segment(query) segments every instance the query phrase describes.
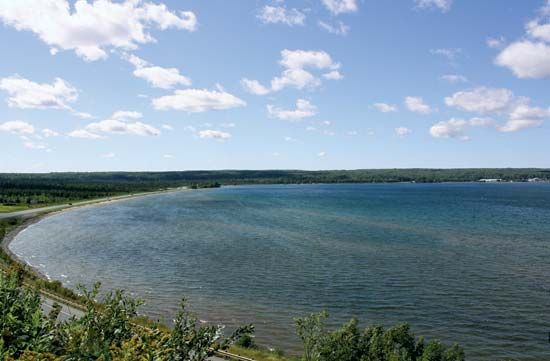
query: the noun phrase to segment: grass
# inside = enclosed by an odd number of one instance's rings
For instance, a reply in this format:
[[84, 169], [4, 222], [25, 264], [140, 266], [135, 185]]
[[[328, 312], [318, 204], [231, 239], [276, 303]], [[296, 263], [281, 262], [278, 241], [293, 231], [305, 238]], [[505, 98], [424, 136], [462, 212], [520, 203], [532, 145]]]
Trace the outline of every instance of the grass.
[[28, 209], [30, 208], [26, 205], [19, 204], [17, 205], [4, 205], [0, 204], [0, 213], [5, 213], [19, 211]]
[[257, 361], [298, 361], [300, 358], [284, 356], [281, 351], [272, 351], [265, 349], [261, 347], [255, 348], [244, 348], [234, 345], [229, 348], [228, 352], [241, 356], [247, 357], [253, 359]]

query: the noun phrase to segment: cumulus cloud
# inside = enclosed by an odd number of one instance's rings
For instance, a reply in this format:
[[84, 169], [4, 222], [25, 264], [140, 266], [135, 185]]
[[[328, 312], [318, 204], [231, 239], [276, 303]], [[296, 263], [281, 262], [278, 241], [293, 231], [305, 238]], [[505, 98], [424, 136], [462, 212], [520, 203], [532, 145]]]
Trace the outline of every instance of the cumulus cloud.
[[502, 125], [497, 128], [502, 132], [513, 132], [542, 125], [545, 119], [550, 117], [550, 110], [544, 109], [537, 107], [531, 107], [526, 104], [519, 104], [512, 110], [507, 121]]
[[182, 75], [177, 68], [166, 68], [150, 64], [150, 63], [132, 54], [133, 55], [124, 55], [123, 57], [132, 64], [135, 68], [133, 75], [145, 80], [154, 87], [164, 89], [171, 89], [179, 85], [186, 86], [190, 86], [192, 82], [188, 77]]
[[502, 125], [494, 124], [497, 129], [502, 132], [513, 132], [529, 128], [540, 126], [546, 118], [550, 117], [550, 111], [539, 107], [533, 107], [529, 105], [530, 99], [526, 97], [515, 96], [511, 90], [502, 88], [492, 88], [481, 87], [471, 90], [458, 92], [444, 99], [448, 106], [456, 107], [465, 111], [486, 114], [490, 113], [507, 117], [505, 121]]
[[111, 115], [112, 120], [113, 119], [121, 120], [128, 119], [139, 119], [143, 117], [142, 113], [134, 111], [117, 111]]
[[318, 153], [317, 156], [321, 158], [325, 157], [327, 154], [325, 151], [322, 151]]
[[231, 138], [233, 136], [229, 133], [217, 130], [207, 129], [204, 130], [202, 130], [198, 131], [198, 135], [200, 138], [207, 139], [226, 140]]
[[312, 89], [321, 85], [321, 79], [312, 73], [311, 70], [324, 71], [323, 77], [330, 80], [338, 80], [343, 78], [342, 74], [339, 72], [340, 64], [333, 61], [330, 55], [323, 51], [290, 50], [284, 49], [281, 53], [281, 58], [279, 63], [283, 68], [281, 75], [273, 78], [269, 87], [263, 85], [256, 80], [245, 78], [241, 79], [241, 84], [246, 91], [258, 95], [264, 95], [273, 92], [279, 91], [287, 87], [293, 87], [299, 89], [307, 88]]
[[19, 120], [9, 121], [0, 124], [0, 131], [7, 132], [18, 135], [30, 135], [35, 133], [35, 127], [29, 123]]
[[374, 103], [372, 106], [379, 111], [385, 113], [394, 112], [398, 111], [397, 106], [389, 104], [383, 103]]
[[399, 137], [404, 137], [412, 133], [413, 132], [409, 129], [405, 127], [398, 127], [394, 129], [394, 131], [395, 135]]
[[357, 0], [321, 0], [324, 5], [332, 14], [337, 15], [344, 13], [350, 13], [358, 11]]
[[511, 103], [515, 98], [513, 92], [507, 89], [501, 88], [495, 88], [479, 87], [468, 91], [462, 91], [454, 93], [451, 97], [446, 97], [445, 102], [448, 106], [455, 107], [466, 111], [484, 113], [497, 112], [501, 112], [509, 109]]
[[244, 79], [241, 79], [241, 84], [244, 89], [248, 92], [257, 95], [265, 95], [267, 94], [272, 90], [260, 84], [257, 80], [251, 80], [246, 78], [242, 78]]
[[510, 44], [500, 51], [495, 60], [495, 64], [508, 68], [519, 78], [531, 78], [535, 79], [544, 78], [550, 76], [550, 2], [547, 1], [546, 5], [540, 9], [538, 17], [528, 22], [526, 26], [526, 37], [523, 39]]
[[318, 23], [319, 27], [331, 34], [340, 35], [344, 36], [348, 34], [351, 28], [347, 25], [342, 22], [343, 21], [338, 21], [337, 23], [331, 24], [323, 21], [319, 21]]
[[452, 5], [453, 0], [415, 0], [416, 6], [419, 8], [437, 8], [441, 10], [442, 12], [446, 12], [450, 10]]
[[223, 110], [245, 106], [245, 102], [237, 97], [227, 92], [220, 87], [217, 90], [195, 89], [176, 90], [172, 95], [162, 96], [152, 100], [153, 107], [158, 110], [178, 110], [193, 113], [205, 112], [212, 110]]
[[496, 57], [495, 62], [498, 65], [509, 68], [518, 78], [542, 78], [550, 76], [550, 45], [540, 42], [534, 42], [527, 40], [523, 40], [511, 44], [501, 51]]
[[68, 135], [71, 137], [91, 139], [98, 139], [103, 138], [103, 134], [122, 134], [144, 136], [158, 136], [162, 132], [151, 125], [138, 121], [133, 121], [142, 118], [142, 114], [134, 111], [118, 111], [113, 113], [110, 118], [88, 124], [85, 128], [72, 131]]
[[60, 135], [59, 133], [53, 130], [46, 128], [41, 130], [43, 136], [46, 138], [52, 137], [56, 137]]
[[488, 47], [495, 49], [500, 49], [504, 47], [506, 43], [506, 40], [503, 36], [496, 38], [488, 38], [486, 41]]
[[275, 24], [279, 23], [284, 24], [289, 26], [300, 25], [304, 25], [306, 17], [304, 13], [294, 8], [289, 10], [284, 7], [280, 6], [272, 6], [266, 5], [258, 12], [257, 18], [261, 21], [266, 24]]
[[462, 49], [460, 48], [440, 48], [438, 49], [431, 49], [430, 51], [432, 54], [441, 56], [445, 58], [452, 64], [454, 63], [457, 57], [461, 52], [462, 54]]
[[330, 80], [339, 80], [343, 79], [343, 75], [337, 70], [333, 70], [329, 72], [324, 74], [323, 75], [324, 78]]
[[272, 105], [267, 105], [267, 110], [270, 116], [278, 118], [284, 120], [300, 120], [309, 117], [315, 116], [317, 113], [317, 108], [307, 100], [303, 99], [298, 99], [296, 103], [296, 109], [292, 110], [287, 110], [276, 107]]
[[128, 122], [115, 119], [106, 119], [99, 122], [90, 123], [86, 126], [86, 130], [95, 133], [124, 134], [128, 134], [142, 136], [158, 136], [160, 133], [160, 131], [151, 125], [140, 122]]
[[77, 129], [68, 133], [67, 134], [69, 137], [87, 139], [99, 139], [103, 138], [103, 137], [97, 134], [95, 134], [85, 129]]
[[60, 50], [72, 50], [80, 57], [87, 61], [94, 61], [108, 57], [109, 49], [136, 49], [138, 45], [156, 41], [149, 31], [153, 26], [163, 31], [169, 28], [184, 29], [193, 32], [197, 26], [197, 20], [195, 14], [189, 11], [174, 12], [167, 9], [166, 5], [138, 0], [127, 0], [120, 2], [114, 2], [110, 0], [95, 0], [91, 2], [84, 0], [77, 0], [74, 4], [70, 4], [68, 0], [51, 0], [45, 1], [23, 0], [0, 2], [0, 19], [3, 23], [20, 31], [29, 31], [34, 33], [45, 43], [49, 46], [51, 54], [55, 54]]
[[472, 118], [468, 120], [460, 119], [456, 118], [452, 118], [447, 121], [442, 121], [435, 124], [430, 128], [430, 133], [432, 137], [439, 138], [452, 138], [461, 140], [465, 141], [471, 138], [465, 134], [467, 128], [471, 127], [492, 126], [496, 124], [492, 118]]
[[103, 154], [100, 156], [103, 158], [110, 159], [115, 158], [116, 154], [114, 152], [111, 152]]
[[446, 74], [441, 77], [441, 79], [450, 83], [464, 83], [468, 81], [468, 80], [465, 76], [457, 74]]
[[423, 98], [421, 97], [411, 96], [407, 96], [404, 102], [408, 110], [412, 112], [423, 114], [428, 114], [433, 112], [433, 110], [429, 105], [425, 104]]
[[14, 75], [9, 77], [0, 79], [0, 88], [9, 94], [7, 101], [9, 106], [24, 109], [31, 109], [29, 108], [42, 109], [50, 108], [59, 109], [71, 109], [68, 104], [77, 100], [78, 94], [77, 90], [61, 78], [56, 78], [53, 83], [37, 83], [17, 75]]

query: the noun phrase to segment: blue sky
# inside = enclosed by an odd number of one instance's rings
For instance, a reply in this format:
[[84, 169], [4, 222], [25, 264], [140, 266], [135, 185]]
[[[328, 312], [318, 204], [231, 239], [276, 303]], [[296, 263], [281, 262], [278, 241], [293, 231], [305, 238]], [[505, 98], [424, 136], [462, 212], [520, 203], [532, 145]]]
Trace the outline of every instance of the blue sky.
[[306, 0], [302, 1], [220, 0], [198, 1], [22, 0], [0, 0], [0, 172], [88, 171], [113, 170], [270, 169], [335, 169], [417, 167], [550, 167], [549, 145], [550, 91], [550, 0], [500, 1], [453, 0]]

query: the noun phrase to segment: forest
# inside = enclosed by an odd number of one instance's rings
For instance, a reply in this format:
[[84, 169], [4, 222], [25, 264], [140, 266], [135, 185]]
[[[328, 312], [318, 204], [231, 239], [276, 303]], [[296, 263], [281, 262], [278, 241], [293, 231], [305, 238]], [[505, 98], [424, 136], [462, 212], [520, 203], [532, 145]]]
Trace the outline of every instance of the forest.
[[347, 183], [372, 183], [405, 182], [430, 183], [443, 182], [474, 182], [483, 179], [498, 179], [505, 181], [525, 182], [531, 179], [550, 182], [550, 169], [525, 168], [519, 169], [510, 168], [496, 169], [477, 168], [479, 169], [393, 169], [337, 170], [306, 171], [302, 170], [238, 170], [147, 172], [108, 172], [72, 173], [12, 174], [0, 174], [0, 206], [35, 206], [65, 203], [81, 200], [85, 200], [185, 186], [192, 188], [216, 187], [222, 185], [267, 184]]

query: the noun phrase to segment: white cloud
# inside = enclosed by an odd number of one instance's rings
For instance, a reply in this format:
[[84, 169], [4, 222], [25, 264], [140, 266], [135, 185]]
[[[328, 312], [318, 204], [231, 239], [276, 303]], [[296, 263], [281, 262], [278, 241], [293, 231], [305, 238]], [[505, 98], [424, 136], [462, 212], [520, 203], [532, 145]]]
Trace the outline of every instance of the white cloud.
[[290, 142], [296, 142], [299, 141], [295, 138], [289, 136], [285, 136], [284, 139], [285, 141]]
[[462, 52], [462, 48], [442, 48], [438, 49], [431, 49], [430, 51], [432, 54], [442, 56], [452, 63], [456, 60], [457, 56]]
[[168, 124], [163, 124], [161, 127], [166, 130], [172, 131], [173, 130], [174, 130], [173, 126], [172, 126]]
[[252, 80], [245, 78], [241, 79], [241, 84], [245, 90], [254, 94], [262, 95], [281, 90], [287, 87], [293, 87], [299, 89], [307, 88], [312, 89], [321, 85], [321, 80], [315, 75], [311, 73], [309, 69], [329, 71], [323, 74], [326, 79], [335, 80], [342, 79], [343, 77], [338, 70], [342, 66], [338, 63], [334, 62], [330, 55], [323, 51], [288, 50], [284, 49], [281, 53], [281, 59], [279, 63], [284, 69], [280, 76], [276, 77], [271, 80], [271, 86], [269, 87], [263, 85], [256, 80]]
[[55, 55], [59, 50], [74, 50], [77, 55], [88, 61], [93, 61], [106, 58], [108, 49], [135, 49], [138, 45], [156, 41], [148, 30], [153, 26], [162, 30], [173, 28], [195, 31], [197, 24], [196, 14], [188, 11], [170, 12], [164, 4], [156, 4], [139, 0], [127, 0], [120, 2], [113, 2], [109, 0], [95, 0], [91, 2], [84, 0], [77, 0], [73, 5], [66, 0], [52, 0], [44, 1], [22, 0], [13, 1], [5, 0], [0, 3], [0, 20], [5, 24], [11, 26], [20, 31], [30, 31], [34, 33], [45, 43], [51, 47], [50, 52]]
[[197, 133], [200, 138], [207, 139], [226, 140], [232, 137], [233, 136], [229, 133], [217, 130], [205, 129], [207, 130], [201, 130]]
[[338, 63], [334, 63], [330, 55], [323, 51], [287, 50], [289, 49], [284, 49], [281, 53], [281, 60], [278, 62], [284, 67], [290, 69], [301, 69], [309, 67], [320, 69], [337, 69], [341, 66]]
[[510, 119], [503, 125], [498, 127], [498, 130], [502, 132], [514, 132], [526, 129], [541, 126], [544, 120], [536, 119]]
[[163, 96], [152, 100], [153, 107], [158, 110], [179, 110], [194, 113], [203, 112], [211, 110], [222, 110], [245, 106], [246, 104], [244, 101], [220, 88], [218, 90], [196, 89], [177, 90], [171, 95]]
[[300, 89], [308, 88], [311, 89], [315, 88], [321, 85], [321, 81], [315, 76], [310, 72], [303, 69], [287, 69], [283, 71], [280, 77], [274, 78], [271, 82], [271, 91], [279, 91], [287, 87], [291, 86]]
[[47, 138], [51, 137], [55, 137], [60, 135], [59, 133], [53, 130], [46, 128], [41, 130], [42, 134], [42, 135]]
[[526, 26], [526, 38], [512, 43], [503, 49], [497, 56], [495, 60], [495, 64], [508, 68], [519, 78], [532, 78], [536, 79], [543, 78], [550, 76], [550, 2], [546, 1], [546, 5], [539, 10], [539, 16], [533, 20], [529, 21]]
[[125, 134], [137, 135], [142, 136], [158, 136], [160, 133], [160, 131], [151, 125], [140, 122], [136, 122], [132, 123], [115, 119], [106, 119], [99, 122], [90, 123], [90, 124], [86, 126], [86, 130], [95, 133]]
[[394, 133], [399, 137], [404, 137], [412, 133], [413, 132], [409, 129], [405, 127], [398, 127], [394, 129]]
[[26, 122], [18, 120], [13, 121], [9, 121], [0, 124], [0, 131], [13, 133], [19, 135], [27, 135], [34, 134], [35, 130], [34, 126]]
[[232, 122], [227, 122], [229, 123], [224, 123], [220, 124], [221, 127], [226, 128], [232, 128], [236, 127], [236, 124]]
[[164, 89], [171, 89], [179, 85], [186, 86], [190, 86], [192, 82], [188, 77], [182, 76], [177, 68], [166, 68], [153, 65], [146, 61], [132, 54], [130, 55], [124, 54], [122, 57], [132, 64], [135, 68], [133, 75], [145, 80], [154, 87]]
[[91, 119], [95, 117], [91, 114], [86, 112], [80, 112], [73, 110], [71, 110], [74, 115], [82, 119]]
[[70, 137], [86, 139], [99, 139], [103, 138], [102, 136], [95, 134], [84, 129], [79, 129], [72, 131], [67, 134]]
[[317, 156], [321, 158], [325, 157], [327, 154], [325, 151], [322, 151], [318, 153]]
[[543, 41], [550, 42], [550, 22], [540, 24], [542, 20], [538, 19], [532, 21], [527, 24], [527, 33], [532, 37]]
[[101, 156], [103, 158], [110, 159], [115, 158], [116, 154], [112, 152], [108, 152], [110, 153], [106, 153]]
[[272, 105], [267, 105], [267, 108], [269, 115], [283, 120], [300, 120], [309, 117], [311, 117], [317, 114], [317, 108], [313, 105], [307, 100], [303, 99], [298, 99], [296, 103], [296, 110], [287, 110], [276, 107]]
[[175, 158], [173, 155], [169, 154], [165, 154], [164, 153], [163, 158], [167, 159], [171, 159]]
[[322, 2], [325, 6], [332, 14], [337, 15], [343, 13], [350, 13], [358, 11], [357, 0], [322, 0]]
[[430, 133], [432, 137], [439, 138], [452, 138], [465, 141], [471, 138], [465, 134], [466, 130], [471, 127], [491, 127], [495, 126], [495, 121], [491, 118], [482, 118], [476, 117], [468, 120], [453, 118], [447, 121], [442, 121], [435, 124], [430, 128]]
[[397, 107], [397, 106], [389, 104], [383, 103], [374, 103], [373, 106], [375, 108], [379, 111], [385, 113], [391, 112], [395, 112], [398, 110]]
[[483, 113], [500, 112], [507, 110], [515, 99], [514, 94], [510, 90], [502, 88], [495, 88], [479, 87], [469, 91], [461, 91], [454, 94], [450, 97], [445, 97], [445, 103], [449, 106], [458, 108], [466, 111]]
[[496, 129], [502, 132], [513, 132], [529, 128], [540, 126], [546, 118], [550, 117], [550, 110], [545, 109], [538, 107], [532, 107], [529, 105], [530, 99], [526, 97], [520, 97], [516, 96], [509, 89], [480, 87], [469, 91], [456, 92], [452, 97], [445, 98], [446, 104], [466, 111], [484, 114], [489, 113], [500, 114], [506, 116], [507, 120], [501, 125], [496, 125], [492, 120], [486, 121], [482, 124], [484, 118], [475, 118], [470, 121], [470, 125], [495, 125]]
[[271, 23], [275, 24], [280, 23], [290, 26], [299, 25], [304, 25], [305, 19], [306, 17], [304, 13], [296, 9], [292, 9], [288, 10], [284, 7], [278, 6], [273, 6], [265, 5], [260, 11], [257, 16], [262, 22], [266, 24]]
[[509, 115], [509, 119], [502, 125], [497, 127], [500, 132], [514, 132], [529, 128], [537, 127], [543, 124], [544, 120], [545, 119], [550, 117], [550, 110], [544, 109], [537, 107], [531, 107], [526, 104], [519, 104], [513, 108]]
[[519, 78], [542, 78], [550, 76], [550, 46], [541, 42], [534, 42], [527, 40], [516, 42], [511, 44], [499, 53], [495, 60], [495, 64], [509, 68]]
[[257, 95], [264, 95], [268, 94], [271, 90], [261, 84], [256, 80], [252, 80], [245, 78], [241, 79], [241, 84], [244, 89], [250, 93]]
[[343, 79], [343, 75], [337, 70], [333, 70], [329, 72], [324, 74], [323, 75], [324, 78], [330, 80], [339, 80]]
[[500, 49], [504, 47], [506, 43], [506, 40], [503, 36], [496, 38], [489, 38], [486, 40], [487, 46], [491, 47], [489, 48]]
[[8, 101], [8, 106], [25, 109], [31, 108], [42, 109], [50, 108], [59, 109], [70, 109], [69, 103], [76, 101], [78, 97], [78, 93], [76, 89], [59, 77], [52, 84], [44, 83], [40, 84], [21, 77], [17, 74], [0, 80], [0, 88], [9, 94]]
[[23, 144], [24, 147], [28, 149], [37, 150], [45, 150], [52, 151], [48, 149], [47, 145], [30, 141], [25, 141]]
[[355, 136], [359, 134], [357, 131], [353, 130], [349, 131], [348, 132], [347, 130], [346, 135], [351, 136]]
[[340, 21], [334, 24], [330, 24], [326, 22], [322, 21], [318, 22], [319, 27], [320, 27], [326, 31], [331, 34], [340, 35], [344, 36], [348, 34], [351, 28], [347, 25]]
[[120, 120], [135, 119], [139, 119], [143, 117], [142, 113], [134, 111], [118, 111], [114, 113], [113, 113], [111, 117], [113, 119]]
[[405, 104], [408, 110], [409, 110], [416, 113], [424, 114], [428, 114], [432, 112], [433, 112], [432, 108], [428, 105], [424, 103], [424, 101], [422, 97], [411, 96], [407, 96], [405, 99]]
[[446, 74], [441, 77], [441, 79], [446, 81], [450, 83], [464, 83], [468, 81], [468, 80], [465, 76], [457, 74]]
[[452, 5], [453, 0], [415, 0], [416, 6], [420, 8], [434, 8], [432, 7], [438, 8], [442, 11], [445, 12], [449, 11]]

